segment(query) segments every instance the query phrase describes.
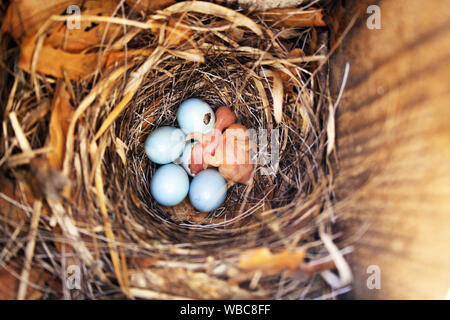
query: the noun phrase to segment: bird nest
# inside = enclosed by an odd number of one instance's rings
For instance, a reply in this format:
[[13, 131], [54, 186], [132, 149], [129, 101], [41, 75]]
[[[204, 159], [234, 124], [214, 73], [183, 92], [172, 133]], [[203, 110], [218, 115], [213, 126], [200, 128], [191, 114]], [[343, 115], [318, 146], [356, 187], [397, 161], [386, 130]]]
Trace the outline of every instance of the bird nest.
[[[3, 37], [3, 64], [9, 72], [3, 78], [3, 123], [1, 139], [1, 244], [0, 261], [8, 273], [18, 278], [17, 297], [107, 298], [262, 298], [293, 299], [309, 297], [325, 297], [340, 286], [334, 268], [343, 264], [342, 254], [335, 243], [333, 209], [332, 142], [329, 109], [332, 104], [327, 84], [328, 32], [323, 19], [325, 11], [316, 3], [293, 9], [282, 19], [276, 10], [261, 12], [203, 2], [182, 2], [147, 13], [130, 5], [88, 3], [86, 7], [81, 6], [81, 30], [66, 29], [71, 15], [54, 15], [38, 23], [33, 34], [20, 35], [6, 24], [15, 25], [14, 14], [8, 11], [2, 30], [16, 37], [14, 43]], [[209, 213], [198, 213], [187, 200], [174, 207], [161, 207], [151, 196], [149, 183], [157, 167], [145, 156], [144, 141], [151, 131], [163, 125], [176, 126], [176, 113], [180, 103], [190, 97], [202, 98], [215, 110], [224, 104], [233, 110], [239, 122], [254, 132], [257, 145], [257, 160], [251, 185], [230, 184], [224, 205]]]

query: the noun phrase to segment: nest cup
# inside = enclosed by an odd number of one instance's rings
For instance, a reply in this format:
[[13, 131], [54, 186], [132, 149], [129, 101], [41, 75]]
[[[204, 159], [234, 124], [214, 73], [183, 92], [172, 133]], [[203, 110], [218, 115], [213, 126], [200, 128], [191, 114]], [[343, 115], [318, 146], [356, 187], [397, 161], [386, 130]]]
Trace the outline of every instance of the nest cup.
[[[254, 185], [250, 186], [235, 184], [229, 188], [227, 199], [221, 207], [206, 216], [201, 214], [187, 204], [173, 208], [167, 208], [160, 206], [153, 200], [149, 190], [149, 182], [157, 166], [146, 158], [142, 142], [152, 130], [164, 125], [176, 126], [176, 112], [181, 102], [191, 97], [198, 97], [209, 103], [215, 109], [222, 105], [230, 106], [237, 115], [238, 121], [256, 132], [262, 129], [260, 138], [263, 142], [259, 147], [270, 162], [270, 144], [271, 132], [265, 115], [265, 111], [251, 77], [246, 79], [246, 70], [239, 67], [238, 58], [214, 52], [207, 54], [204, 64], [189, 63], [173, 60], [174, 66], [184, 64], [172, 78], [161, 80], [161, 85], [156, 88], [152, 82], [159, 77], [150, 77], [150, 81], [139, 90], [135, 105], [127, 110], [119, 121], [125, 126], [127, 121], [132, 124], [121, 131], [121, 138], [129, 148], [128, 154], [132, 155], [126, 168], [117, 172], [121, 183], [128, 181], [130, 190], [135, 190], [141, 205], [145, 210], [145, 216], [153, 216], [158, 224], [154, 227], [161, 228], [160, 222], [170, 223], [170, 220], [179, 220], [196, 224], [201, 223], [203, 226], [196, 236], [202, 237], [202, 232], [218, 228], [222, 229], [256, 212], [263, 212], [269, 202], [275, 209], [289, 204], [295, 196], [298, 186], [287, 186], [275, 172], [271, 174], [270, 170], [277, 166], [288, 170], [288, 176], [303, 180], [297, 167], [292, 165], [292, 159], [287, 152], [281, 156], [280, 162], [265, 167], [265, 172], [260, 166], [255, 173]], [[301, 128], [291, 128], [297, 132], [297, 141], [288, 142], [285, 148], [294, 148], [301, 153]], [[279, 147], [280, 140], [279, 133], [289, 129], [276, 125], [271, 126], [277, 139], [275, 146]], [[191, 229], [197, 227], [183, 223], [177, 225], [177, 229]], [[241, 91], [242, 99], [236, 99], [236, 91], [240, 86], [245, 86]], [[218, 239], [222, 238], [221, 231], [216, 234]], [[195, 215], [200, 215], [203, 220], [195, 219]], [[136, 210], [136, 214], [141, 214], [141, 210]], [[283, 192], [282, 187], [290, 193]], [[230, 65], [233, 70], [229, 72]]]
[[[52, 216], [61, 227], [55, 245], [44, 247], [38, 239], [36, 254], [62, 256], [60, 243], [74, 242], [72, 258], [89, 280], [94, 274], [102, 280], [89, 290], [84, 283], [81, 293], [86, 297], [128, 296], [150, 298], [188, 297], [193, 298], [298, 298], [310, 293], [319, 296], [331, 289], [320, 277], [302, 275], [286, 279], [283, 271], [267, 274], [241, 271], [238, 266], [246, 250], [264, 247], [274, 252], [307, 250], [307, 259], [326, 259], [330, 254], [321, 239], [331, 233], [331, 211], [333, 195], [330, 183], [332, 170], [326, 152], [326, 126], [328, 105], [327, 84], [320, 72], [324, 57], [309, 47], [312, 28], [290, 34], [263, 24], [253, 14], [230, 22], [230, 10], [217, 5], [210, 13], [199, 13], [195, 10], [167, 11], [154, 19], [168, 30], [158, 34], [142, 29], [128, 44], [128, 49], [154, 48], [148, 55], [117, 62], [111, 67], [98, 73], [96, 78], [72, 83], [74, 90], [70, 102], [85, 110], [69, 119], [74, 125], [61, 169], [57, 174], [70, 177], [69, 192], [65, 194], [58, 188], [54, 198], [42, 187], [49, 218], [41, 221], [42, 229], [56, 234], [51, 225]], [[161, 207], [150, 195], [150, 180], [157, 167], [145, 155], [144, 142], [150, 131], [164, 125], [177, 126], [176, 113], [181, 102], [193, 96], [208, 102], [214, 110], [223, 105], [231, 107], [239, 122], [257, 134], [258, 160], [251, 185], [234, 184], [228, 189], [227, 198], [220, 208], [208, 214], [200, 214], [190, 206], [188, 200], [173, 208]], [[34, 150], [46, 146], [49, 130], [48, 115], [24, 130], [31, 132], [28, 138]], [[38, 77], [39, 90], [44, 98], [51, 98], [43, 77]], [[174, 46], [169, 40], [171, 29], [183, 39]], [[38, 105], [35, 88], [29, 90], [32, 97], [28, 105]], [[78, 232], [73, 232], [61, 219], [68, 217]], [[168, 27], [171, 21], [182, 22], [187, 28]], [[16, 109], [19, 121], [23, 123], [25, 111]], [[12, 166], [9, 170], [16, 179], [21, 179]], [[306, 54], [294, 57], [289, 54], [295, 50]], [[275, 151], [279, 156], [274, 164], [271, 156]], [[24, 164], [25, 170], [33, 170], [33, 164]], [[14, 139], [14, 130], [10, 130], [11, 135], [2, 139]], [[152, 276], [165, 280], [160, 285]], [[109, 294], [103, 291], [104, 286], [110, 288]], [[125, 102], [130, 91], [132, 98]], [[103, 260], [103, 269], [97, 264]]]
[[[229, 242], [234, 246], [241, 242], [246, 247], [253, 247], [248, 244], [248, 230], [256, 227], [262, 229], [261, 219], [242, 220], [275, 208], [273, 219], [294, 218], [285, 212], [288, 208], [300, 205], [310, 195], [321, 175], [308, 166], [315, 163], [320, 168], [317, 161], [323, 148], [317, 140], [311, 137], [320, 135], [316, 112], [310, 105], [309, 95], [305, 94], [307, 101], [299, 98], [295, 101], [290, 97], [285, 97], [282, 122], [277, 124], [273, 116], [273, 98], [271, 94], [273, 83], [271, 69], [258, 64], [259, 55], [242, 54], [228, 47], [218, 50], [211, 47], [204, 50], [204, 62], [198, 63], [172, 57], [161, 63], [158, 69], [150, 72], [130, 105], [119, 119], [115, 133], [128, 147], [126, 168], [118, 156], [111, 164], [111, 171], [118, 173], [110, 176], [116, 185], [123, 185], [124, 198], [135, 206], [129, 211], [140, 223], [159, 230], [167, 229], [163, 237], [171, 241], [193, 242], [197, 239], [202, 240]], [[237, 121], [258, 134], [258, 159], [264, 158], [268, 165], [264, 166], [258, 160], [253, 185], [234, 184], [229, 189], [225, 203], [218, 209], [206, 216], [201, 214], [187, 204], [171, 208], [160, 206], [152, 198], [149, 187], [151, 178], [158, 166], [147, 159], [142, 143], [151, 131], [161, 126], [177, 126], [176, 113], [181, 102], [192, 97], [200, 98], [211, 105], [214, 111], [221, 105], [229, 106], [237, 116]], [[275, 48], [268, 34], [260, 37], [246, 30], [246, 44], [253, 47], [273, 47], [266, 53], [283, 58], [289, 53], [280, 46]], [[304, 85], [309, 77], [298, 67], [295, 71]], [[224, 248], [211, 246], [212, 242], [207, 242], [205, 247], [223, 254]], [[272, 152], [279, 152], [279, 162], [271, 163]], [[257, 85], [262, 85], [266, 96], [262, 97]], [[280, 150], [271, 150], [271, 137], [274, 137], [274, 146]], [[221, 40], [217, 39], [207, 39], [216, 44]], [[231, 232], [237, 234], [231, 238], [226, 234]], [[306, 93], [317, 94], [312, 90], [306, 89]], [[263, 99], [267, 99], [269, 106], [265, 107]], [[294, 90], [298, 92], [302, 91], [296, 86]], [[317, 123], [311, 123], [312, 117]], [[278, 166], [281, 174], [275, 170]], [[198, 37], [205, 37], [201, 32]]]

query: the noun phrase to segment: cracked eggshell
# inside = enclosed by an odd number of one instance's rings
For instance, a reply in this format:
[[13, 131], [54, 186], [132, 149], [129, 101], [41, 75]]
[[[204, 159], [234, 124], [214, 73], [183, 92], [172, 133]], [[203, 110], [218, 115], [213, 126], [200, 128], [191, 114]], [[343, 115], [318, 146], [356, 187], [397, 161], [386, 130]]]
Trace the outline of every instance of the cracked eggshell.
[[205, 102], [200, 99], [196, 98], [190, 98], [181, 103], [179, 108], [177, 112], [177, 119], [179, 126], [183, 131], [187, 135], [193, 132], [207, 133], [213, 129], [215, 122], [215, 116], [214, 112], [210, 106]]
[[193, 177], [196, 175], [191, 172], [189, 166], [191, 162], [192, 149], [194, 145], [195, 144], [200, 143], [196, 141], [194, 142], [190, 142], [186, 143], [185, 149], [180, 157], [173, 162], [180, 165], [181, 165], [189, 175], [189, 176]]

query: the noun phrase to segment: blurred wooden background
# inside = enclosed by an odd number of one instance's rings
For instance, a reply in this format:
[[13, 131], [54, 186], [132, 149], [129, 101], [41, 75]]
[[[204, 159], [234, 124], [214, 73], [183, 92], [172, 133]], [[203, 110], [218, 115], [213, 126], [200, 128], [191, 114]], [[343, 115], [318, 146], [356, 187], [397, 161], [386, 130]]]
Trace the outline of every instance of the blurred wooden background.
[[[359, 14], [359, 19], [332, 59], [331, 66], [333, 90], [335, 97], [341, 85], [345, 62], [351, 63], [349, 81], [337, 113], [337, 146], [339, 162], [339, 171], [336, 183], [340, 201], [336, 213], [348, 216], [346, 226], [358, 241], [351, 259], [355, 275], [354, 291], [347, 298], [407, 299], [411, 298], [444, 299], [450, 290], [450, 19], [449, 0], [422, 1], [418, 0], [386, 0], [382, 1], [345, 1], [345, 23], [355, 14]], [[367, 7], [374, 4], [381, 8], [381, 30], [367, 28]], [[368, 289], [367, 284], [369, 265], [379, 266], [381, 273], [381, 289]]]

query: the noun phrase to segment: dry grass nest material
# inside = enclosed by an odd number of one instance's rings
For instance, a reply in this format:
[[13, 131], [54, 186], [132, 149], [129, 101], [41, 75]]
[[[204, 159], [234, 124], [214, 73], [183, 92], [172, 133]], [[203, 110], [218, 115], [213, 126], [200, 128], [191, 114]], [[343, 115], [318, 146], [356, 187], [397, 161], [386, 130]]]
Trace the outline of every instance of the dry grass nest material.
[[[131, 14], [122, 16], [86, 16], [82, 20], [119, 27], [109, 41], [82, 54], [95, 53], [98, 63], [93, 74], [76, 80], [67, 72], [61, 77], [39, 71], [39, 57], [46, 45], [34, 47], [30, 68], [12, 68], [6, 86], [11, 89], [5, 97], [1, 143], [2, 204], [0, 234], [1, 242], [0, 263], [19, 278], [19, 294], [25, 296], [35, 289], [45, 294], [39, 297], [69, 297], [75, 293], [64, 285], [69, 265], [79, 266], [82, 279], [78, 297], [95, 298], [139, 297], [144, 298], [296, 298], [327, 295], [334, 290], [328, 285], [341, 281], [330, 269], [342, 266], [342, 255], [332, 240], [333, 212], [332, 172], [326, 149], [329, 138], [327, 131], [330, 102], [325, 69], [320, 67], [326, 62], [327, 49], [317, 40], [318, 30], [310, 27], [299, 29], [281, 27], [268, 23], [260, 15], [200, 2], [176, 4], [150, 15]], [[280, 166], [272, 175], [267, 169], [271, 164], [258, 163], [252, 186], [232, 185], [223, 206], [207, 215], [196, 213], [187, 202], [173, 208], [160, 207], [151, 197], [148, 184], [156, 168], [145, 155], [143, 141], [152, 130], [162, 125], [176, 125], [176, 112], [180, 102], [190, 97], [201, 97], [215, 109], [222, 105], [231, 107], [240, 122], [248, 128], [278, 130]], [[45, 283], [31, 283], [36, 270], [47, 275]], [[35, 41], [39, 43], [51, 29], [42, 26]], [[67, 20], [65, 16], [53, 16], [47, 26]], [[17, 51], [12, 48], [4, 58], [5, 65]], [[258, 152], [271, 154], [270, 143], [267, 150], [260, 148]], [[125, 54], [110, 54], [118, 49]], [[106, 55], [111, 61], [101, 64]], [[319, 270], [327, 281], [318, 276]]]

